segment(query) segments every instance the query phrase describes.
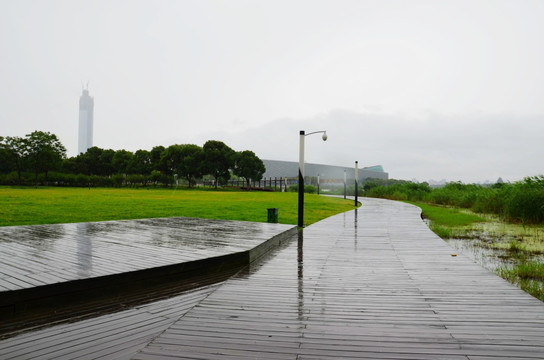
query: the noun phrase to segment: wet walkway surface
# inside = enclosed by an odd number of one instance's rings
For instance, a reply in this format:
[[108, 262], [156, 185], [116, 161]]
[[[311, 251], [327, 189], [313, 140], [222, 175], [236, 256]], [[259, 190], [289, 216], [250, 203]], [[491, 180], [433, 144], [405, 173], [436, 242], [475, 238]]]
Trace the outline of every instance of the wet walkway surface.
[[173, 358], [206, 359], [339, 359], [359, 358], [380, 359], [529, 359], [541, 359], [544, 352], [544, 304], [461, 255], [452, 258], [453, 249], [431, 232], [419, 217], [419, 209], [403, 203], [363, 198], [363, 206], [357, 210], [335, 216], [310, 226], [260, 259], [228, 279], [192, 290], [171, 298], [103, 316], [26, 333], [0, 341], [0, 358], [46, 358], [63, 359], [82, 358], [165, 359]]
[[152, 298], [161, 297], [176, 291], [214, 282], [232, 274], [265, 252], [268, 247], [296, 232], [296, 227], [290, 225], [183, 218], [153, 219], [50, 225], [0, 227], [0, 316], [5, 320], [0, 323], [0, 335], [14, 328], [61, 320], [74, 315], [82, 316], [96, 311], [115, 310], [118, 303], [123, 305], [145, 302]]
[[186, 218], [152, 219], [47, 225], [0, 227], [0, 292], [22, 289], [68, 281], [84, 279], [203, 259], [248, 250], [293, 227], [286, 225], [231, 221], [209, 220]]

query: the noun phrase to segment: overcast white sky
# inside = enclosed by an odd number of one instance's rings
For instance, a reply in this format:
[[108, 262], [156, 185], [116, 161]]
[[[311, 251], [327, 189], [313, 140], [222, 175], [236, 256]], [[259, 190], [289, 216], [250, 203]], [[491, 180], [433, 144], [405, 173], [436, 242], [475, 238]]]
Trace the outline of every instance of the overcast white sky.
[[544, 173], [543, 147], [544, 127], [544, 1], [532, 0], [335, 1], [208, 1], [158, 1], [0, 0], [0, 136], [23, 136], [37, 129], [56, 134], [74, 157], [77, 151], [78, 105], [83, 83], [89, 82], [89, 90], [95, 101], [94, 146], [135, 151], [161, 145], [193, 143], [201, 146], [207, 140], [221, 140], [236, 150], [253, 150], [260, 158], [298, 161], [298, 131], [328, 130], [329, 140], [323, 144], [319, 136], [306, 137], [306, 162], [351, 166], [358, 159], [360, 167], [381, 164], [392, 178], [476, 182], [501, 178], [512, 181]]

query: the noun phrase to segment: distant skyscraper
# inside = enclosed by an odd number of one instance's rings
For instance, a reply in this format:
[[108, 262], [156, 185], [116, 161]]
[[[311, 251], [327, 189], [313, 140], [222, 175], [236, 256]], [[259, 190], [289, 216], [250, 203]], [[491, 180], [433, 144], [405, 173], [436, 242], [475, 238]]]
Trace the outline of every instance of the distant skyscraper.
[[78, 154], [86, 152], [88, 148], [93, 147], [93, 119], [94, 99], [89, 96], [88, 86], [87, 89], [84, 89], [79, 101], [79, 126], [78, 149]]

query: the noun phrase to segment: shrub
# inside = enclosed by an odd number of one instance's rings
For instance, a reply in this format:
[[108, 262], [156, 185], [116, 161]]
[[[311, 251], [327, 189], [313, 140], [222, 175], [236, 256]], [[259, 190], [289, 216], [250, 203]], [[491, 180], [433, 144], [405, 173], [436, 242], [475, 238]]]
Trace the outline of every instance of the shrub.
[[518, 183], [509, 191], [504, 203], [504, 214], [509, 221], [518, 221], [522, 223], [540, 223], [544, 222], [544, 187], [539, 184], [525, 183]]
[[480, 191], [477, 196], [476, 200], [472, 206], [472, 210], [476, 212], [483, 213], [489, 213], [498, 215], [503, 213], [504, 208], [505, 196], [507, 189], [506, 187], [494, 187], [490, 188], [485, 188]]
[[65, 174], [64, 179], [64, 186], [75, 186], [77, 185], [76, 176], [75, 174]]
[[498, 184], [488, 187], [472, 184], [463, 184], [459, 182], [448, 183], [442, 188], [432, 189], [425, 183], [420, 184], [409, 182], [393, 182], [383, 185], [371, 184], [366, 187], [366, 196], [384, 198], [396, 200], [405, 200], [471, 209], [476, 212], [497, 214], [512, 222], [533, 223], [544, 223], [544, 176], [528, 177], [520, 182], [512, 184]]
[[120, 187], [124, 184], [125, 180], [125, 176], [121, 174], [114, 174], [111, 178], [114, 185], [114, 186], [119, 187]]
[[133, 174], [127, 176], [127, 183], [132, 187], [137, 187], [137, 185], [143, 185], [145, 180], [143, 175]]
[[399, 182], [398, 182], [387, 185], [379, 186], [372, 185], [367, 187], [365, 184], [366, 195], [372, 197], [378, 197], [397, 200], [423, 201], [431, 191], [431, 189], [427, 183]]
[[[317, 193], [317, 189], [315, 186], [311, 185], [305, 185], [304, 188], [304, 192], [312, 194]], [[287, 191], [290, 192], [298, 192], [298, 184], [294, 184], [289, 186]]]
[[86, 187], [90, 185], [90, 179], [88, 175], [80, 174], [79, 174], [75, 176], [75, 186], [84, 187]]
[[104, 183], [104, 177], [96, 175], [91, 175], [89, 178], [90, 186], [94, 187], [101, 186], [106, 186]]
[[[19, 181], [17, 172], [14, 171], [7, 174], [4, 174], [0, 176], [0, 183], [4, 185], [8, 185], [12, 186], [19, 185]], [[21, 175], [21, 181], [20, 185], [34, 185], [34, 178], [33, 174], [26, 172], [22, 172]]]

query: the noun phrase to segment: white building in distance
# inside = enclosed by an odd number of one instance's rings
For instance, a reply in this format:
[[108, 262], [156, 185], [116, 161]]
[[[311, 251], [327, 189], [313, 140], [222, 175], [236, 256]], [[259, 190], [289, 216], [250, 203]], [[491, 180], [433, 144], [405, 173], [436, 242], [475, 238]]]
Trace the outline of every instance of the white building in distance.
[[[355, 178], [355, 168], [331, 165], [305, 163], [305, 179], [320, 176], [322, 181], [337, 182], [343, 181], [345, 172], [347, 180], [353, 181]], [[265, 178], [283, 178], [298, 179], [299, 163], [292, 161], [268, 160], [262, 159], [264, 166], [265, 164], [266, 171], [263, 176]], [[387, 180], [389, 175], [380, 164], [374, 166], [358, 168], [358, 177], [361, 182], [367, 179], [380, 179]]]
[[94, 100], [89, 94], [88, 88], [84, 89], [79, 101], [79, 125], [78, 148], [78, 154], [85, 153], [87, 149], [93, 146], [93, 126], [94, 104]]

